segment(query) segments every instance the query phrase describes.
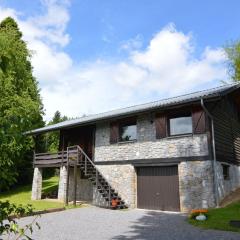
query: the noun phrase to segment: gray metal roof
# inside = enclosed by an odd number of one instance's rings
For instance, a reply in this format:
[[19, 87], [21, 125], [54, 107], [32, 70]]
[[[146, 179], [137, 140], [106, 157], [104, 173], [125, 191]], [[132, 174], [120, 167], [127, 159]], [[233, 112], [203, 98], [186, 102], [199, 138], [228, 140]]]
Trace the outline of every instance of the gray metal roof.
[[157, 109], [161, 109], [176, 105], [188, 103], [197, 101], [201, 99], [208, 99], [218, 97], [226, 94], [235, 90], [240, 87], [240, 84], [232, 83], [234, 84], [226, 84], [222, 86], [192, 93], [170, 98], [160, 100], [144, 104], [137, 105], [125, 108], [119, 109], [97, 114], [87, 116], [72, 120], [65, 121], [57, 124], [46, 126], [42, 128], [32, 130], [24, 133], [30, 135], [42, 133], [61, 129], [73, 127], [74, 126], [78, 126], [86, 124], [95, 123], [95, 122], [112, 118], [115, 118], [127, 115], [149, 111]]

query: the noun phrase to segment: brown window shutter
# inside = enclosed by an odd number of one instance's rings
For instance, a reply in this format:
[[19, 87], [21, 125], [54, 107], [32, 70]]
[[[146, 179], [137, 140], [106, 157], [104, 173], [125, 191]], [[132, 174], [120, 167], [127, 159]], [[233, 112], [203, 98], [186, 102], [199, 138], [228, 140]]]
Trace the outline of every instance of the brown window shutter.
[[203, 109], [199, 106], [197, 107], [193, 107], [192, 112], [193, 131], [194, 134], [198, 134], [203, 133], [206, 131], [206, 124], [205, 113]]
[[167, 135], [167, 127], [166, 114], [162, 114], [164, 113], [160, 114], [156, 114], [155, 120], [156, 134], [156, 138], [158, 139], [165, 138]]
[[110, 125], [110, 142], [111, 144], [116, 143], [118, 142], [119, 136], [119, 126], [118, 122], [112, 122]]

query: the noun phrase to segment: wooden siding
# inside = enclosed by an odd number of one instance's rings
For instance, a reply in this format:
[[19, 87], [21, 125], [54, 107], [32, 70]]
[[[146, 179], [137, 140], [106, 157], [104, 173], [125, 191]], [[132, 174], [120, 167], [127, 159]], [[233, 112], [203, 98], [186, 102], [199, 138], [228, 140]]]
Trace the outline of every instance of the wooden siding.
[[205, 133], [206, 129], [206, 120], [205, 113], [202, 108], [203, 107], [197, 106], [192, 108], [192, 118], [193, 128], [193, 132], [194, 134], [198, 134]]
[[110, 143], [113, 144], [118, 142], [119, 138], [119, 123], [116, 121], [115, 121], [111, 123], [110, 126]]
[[230, 97], [225, 97], [224, 99], [216, 103], [212, 103], [207, 106], [214, 118], [214, 124], [216, 151], [216, 157], [218, 161], [227, 162], [229, 163], [240, 164], [240, 124], [238, 118], [238, 112], [234, 106], [235, 104]]
[[92, 158], [93, 157], [94, 149], [95, 130], [95, 126], [91, 125], [89, 126], [85, 126], [68, 129], [62, 130], [60, 132], [60, 141], [59, 150], [66, 150], [68, 146], [71, 146], [78, 145], [86, 152], [88, 156]]
[[167, 135], [167, 121], [166, 114], [162, 113], [160, 114], [156, 114], [155, 120], [156, 134], [156, 139], [158, 139], [165, 138]]

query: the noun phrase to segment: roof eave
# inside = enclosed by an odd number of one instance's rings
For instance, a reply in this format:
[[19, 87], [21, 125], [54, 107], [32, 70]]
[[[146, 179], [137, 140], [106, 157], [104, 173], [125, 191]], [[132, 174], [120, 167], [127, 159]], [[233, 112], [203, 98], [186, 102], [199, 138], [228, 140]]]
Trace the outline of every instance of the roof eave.
[[[186, 106], [184, 105], [194, 104], [200, 101], [201, 98], [196, 98], [198, 99], [193, 99], [176, 103], [169, 104], [161, 106], [154, 107], [147, 109], [141, 110], [137, 110], [132, 112], [124, 113], [117, 114], [112, 116], [108, 116], [98, 119], [92, 120], [88, 120], [78, 123], [74, 123], [64, 126], [58, 126], [54, 127], [54, 125], [49, 129], [40, 128], [40, 129], [33, 130], [23, 133], [26, 135], [36, 135], [59, 130], [63, 129], [67, 129], [75, 127], [87, 125], [92, 124], [94, 124], [101, 121], [105, 121], [111, 119], [121, 118], [122, 117], [129, 116], [141, 113], [149, 112], [159, 110], [165, 110], [174, 107], [175, 108]], [[211, 96], [207, 96], [203, 98], [206, 100], [209, 100], [214, 101], [220, 98], [222, 96], [218, 93], [215, 94]]]

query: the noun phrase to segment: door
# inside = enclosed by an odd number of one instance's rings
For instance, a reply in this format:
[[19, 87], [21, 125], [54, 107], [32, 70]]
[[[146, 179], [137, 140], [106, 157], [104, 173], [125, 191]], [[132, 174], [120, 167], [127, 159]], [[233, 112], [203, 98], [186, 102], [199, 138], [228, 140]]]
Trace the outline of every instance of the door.
[[[61, 135], [63, 139], [64, 136], [64, 149], [66, 150], [68, 146], [70, 146], [79, 145], [87, 155], [91, 158], [93, 157], [94, 145], [95, 127], [93, 126], [84, 126], [82, 127], [78, 127], [65, 130], [63, 131]], [[63, 140], [59, 142], [62, 144]], [[61, 145], [60, 148], [61, 149], [62, 149]]]
[[180, 211], [179, 194], [178, 166], [164, 166], [162, 167], [141, 167], [137, 168], [137, 202], [138, 208], [158, 210], [173, 211]]

